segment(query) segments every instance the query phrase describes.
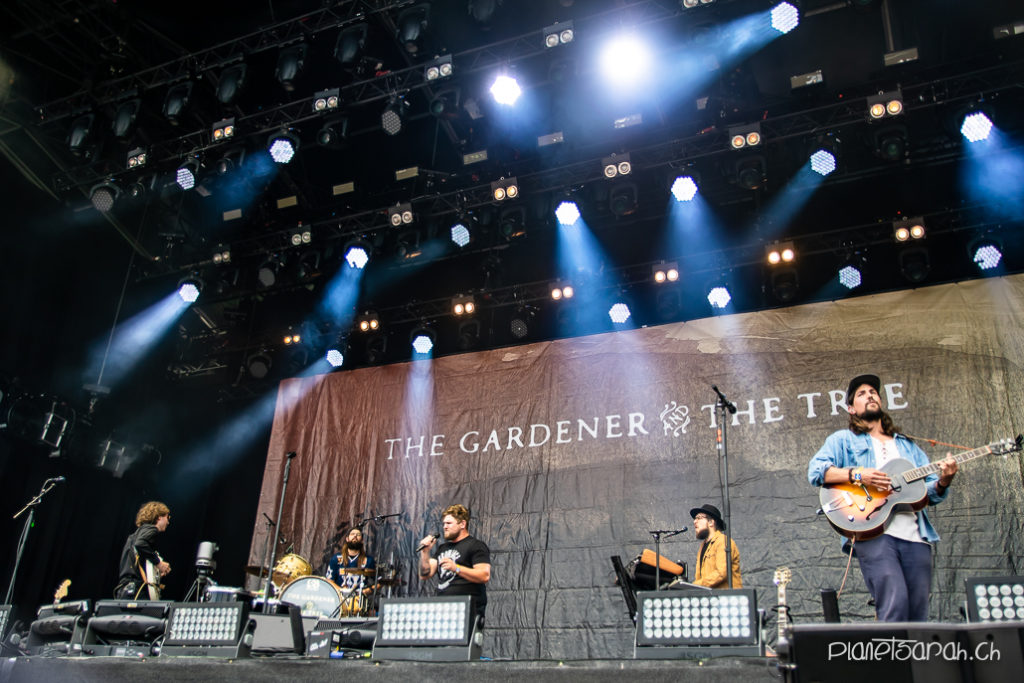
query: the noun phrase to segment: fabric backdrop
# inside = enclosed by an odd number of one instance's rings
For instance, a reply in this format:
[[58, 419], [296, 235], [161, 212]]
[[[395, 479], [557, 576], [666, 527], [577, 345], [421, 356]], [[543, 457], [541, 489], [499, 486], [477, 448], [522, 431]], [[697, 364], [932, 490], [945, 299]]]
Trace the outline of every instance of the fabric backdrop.
[[[380, 564], [395, 564], [404, 582], [399, 595], [432, 594], [434, 586], [417, 578], [414, 548], [423, 534], [440, 530], [440, 513], [450, 503], [463, 503], [472, 510], [470, 532], [490, 544], [492, 564], [484, 655], [499, 658], [598, 658], [631, 656], [632, 630], [609, 558], [617, 554], [627, 561], [654, 544], [648, 531], [692, 526], [688, 510], [705, 502], [724, 508], [711, 385], [717, 385], [739, 406], [727, 429], [731, 530], [741, 554], [744, 585], [757, 589], [760, 607], [776, 605], [773, 571], [784, 564], [794, 571], [787, 595], [795, 622], [820, 621], [820, 589], [840, 587], [846, 564], [839, 537], [817, 512], [818, 492], [805, 481], [808, 461], [828, 434], [847, 425], [843, 394], [850, 377], [869, 371], [882, 377], [883, 401], [905, 433], [973, 447], [1015, 435], [1022, 427], [1024, 276], [1014, 276], [611, 333], [285, 381], [281, 383], [258, 511], [276, 517], [286, 452], [296, 450], [284, 504], [282, 532], [290, 547], [321, 570], [350, 522], [392, 514], [399, 516], [366, 523], [368, 546]], [[932, 619], [956, 622], [967, 576], [1019, 573], [1022, 547], [1022, 459], [1016, 454], [965, 463], [948, 500], [931, 511], [942, 540], [936, 548]], [[856, 561], [839, 603], [845, 621], [874, 618]], [[698, 546], [691, 530], [662, 544], [663, 554], [693, 567]], [[267, 531], [261, 523], [252, 534], [251, 565], [262, 560]], [[934, 460], [949, 449], [921, 444]]]

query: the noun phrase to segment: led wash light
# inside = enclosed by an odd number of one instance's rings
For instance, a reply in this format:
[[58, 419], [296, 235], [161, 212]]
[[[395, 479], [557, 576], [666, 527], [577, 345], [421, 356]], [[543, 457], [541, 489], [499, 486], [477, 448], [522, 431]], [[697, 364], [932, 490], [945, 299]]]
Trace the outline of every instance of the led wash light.
[[836, 160], [833, 154], [826, 150], [820, 149], [813, 153], [810, 158], [810, 162], [812, 170], [822, 176], [827, 176], [836, 170]]
[[451, 241], [459, 247], [465, 247], [470, 243], [471, 237], [469, 230], [463, 223], [457, 223], [451, 227], [450, 232]]
[[637, 595], [638, 601], [635, 657], [640, 658], [703, 657], [720, 655], [761, 654], [760, 621], [756, 604], [756, 592], [752, 589], [708, 591], [697, 590], [661, 592], [644, 592]]
[[491, 87], [490, 91], [495, 101], [500, 104], [508, 106], [514, 105], [522, 93], [521, 87], [516, 79], [506, 75], [501, 75], [496, 78]]
[[847, 289], [851, 290], [861, 285], [862, 281], [862, 274], [860, 270], [854, 266], [848, 265], [840, 269], [838, 275], [840, 284]]
[[614, 324], [623, 324], [627, 322], [631, 316], [631, 312], [626, 304], [620, 302], [612, 305], [608, 312], [609, 317]]
[[580, 218], [580, 212], [577, 205], [571, 201], [562, 201], [555, 210], [556, 217], [560, 225], [567, 226], [573, 226]]
[[1006, 576], [1004, 577], [973, 577], [965, 581], [967, 593], [967, 605], [969, 621], [978, 622], [989, 622], [1024, 621], [1024, 578], [1017, 576]]
[[675, 179], [671, 187], [671, 193], [677, 202], [689, 202], [697, 195], [698, 188], [694, 179], [690, 176], [680, 176]]
[[771, 11], [771, 27], [784, 35], [797, 27], [799, 23], [799, 12], [797, 8], [788, 2], [782, 2], [774, 7]]
[[990, 135], [993, 125], [992, 121], [982, 112], [975, 112], [966, 116], [960, 129], [961, 134], [970, 142], [974, 143], [986, 140]]
[[440, 596], [432, 598], [389, 598], [381, 601], [373, 654], [373, 659], [392, 659], [430, 661], [472, 661], [479, 658], [482, 635], [477, 630], [472, 598], [468, 596]]

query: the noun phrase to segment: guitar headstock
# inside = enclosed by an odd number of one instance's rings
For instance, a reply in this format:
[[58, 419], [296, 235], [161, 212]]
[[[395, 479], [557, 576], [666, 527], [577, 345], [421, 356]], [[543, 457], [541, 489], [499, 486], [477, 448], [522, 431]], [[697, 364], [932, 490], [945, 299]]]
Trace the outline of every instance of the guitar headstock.
[[792, 572], [787, 566], [776, 568], [773, 580], [776, 586], [784, 586], [789, 583], [792, 577]]
[[1004, 439], [991, 445], [991, 452], [996, 455], [1006, 455], [1013, 452], [1021, 451], [1024, 444], [1024, 435], [1018, 434], [1015, 439]]
[[71, 579], [64, 579], [54, 593], [54, 603], [55, 605], [68, 596], [71, 583]]

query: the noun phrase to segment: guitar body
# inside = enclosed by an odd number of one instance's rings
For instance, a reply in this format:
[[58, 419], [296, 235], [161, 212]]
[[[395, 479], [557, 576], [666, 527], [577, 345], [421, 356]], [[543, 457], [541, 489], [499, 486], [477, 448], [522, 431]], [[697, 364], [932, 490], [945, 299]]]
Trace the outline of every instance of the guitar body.
[[144, 574], [143, 578], [148, 590], [149, 600], [158, 601], [160, 597], [163, 586], [160, 582], [161, 577], [157, 568], [151, 561], [147, 560], [144, 563]]
[[822, 486], [819, 495], [821, 507], [829, 522], [838, 533], [851, 539], [866, 540], [883, 534], [891, 521], [892, 514], [896, 512], [921, 510], [927, 503], [927, 488], [923, 479], [907, 482], [904, 477], [905, 472], [914, 469], [914, 464], [905, 459], [899, 458], [887, 463], [881, 470], [889, 476], [892, 483], [892, 489], [887, 490], [865, 485], [844, 483]]

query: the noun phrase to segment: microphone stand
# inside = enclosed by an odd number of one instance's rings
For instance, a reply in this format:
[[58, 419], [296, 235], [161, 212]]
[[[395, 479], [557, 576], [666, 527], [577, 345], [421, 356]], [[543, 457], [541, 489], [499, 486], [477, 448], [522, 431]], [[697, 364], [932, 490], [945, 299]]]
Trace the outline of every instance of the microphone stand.
[[725, 544], [728, 584], [729, 589], [733, 588], [732, 544], [729, 530], [732, 529], [729, 490], [728, 456], [727, 435], [728, 415], [737, 413], [737, 409], [716, 386], [711, 385], [718, 398], [716, 405], [721, 417], [717, 434], [718, 438], [716, 446], [721, 453], [722, 466], [724, 470], [723, 495], [724, 500]]
[[674, 530], [653, 530], [649, 531], [655, 541], [656, 548], [655, 567], [655, 590], [660, 590], [660, 543], [662, 537], [669, 538], [684, 532], [688, 529], [684, 526], [682, 529]]
[[[277, 533], [275, 533], [275, 542], [271, 544], [271, 548], [269, 562], [267, 565], [268, 573], [264, 588], [264, 593], [263, 614], [271, 614], [270, 591], [273, 574], [273, 564], [276, 558], [277, 546]], [[296, 455], [295, 451], [286, 453], [286, 462], [283, 477], [282, 491], [275, 525], [275, 529], [279, 530], [281, 520], [292, 460]]]
[[39, 493], [34, 496], [26, 505], [13, 515], [12, 519], [16, 519], [28, 510], [28, 513], [17, 545], [16, 556], [11, 578], [3, 604], [10, 604], [16, 582], [17, 574], [29, 533], [33, 525], [35, 508], [41, 501], [44, 496], [55, 487], [58, 481], [54, 479], [48, 479], [43, 485]]

